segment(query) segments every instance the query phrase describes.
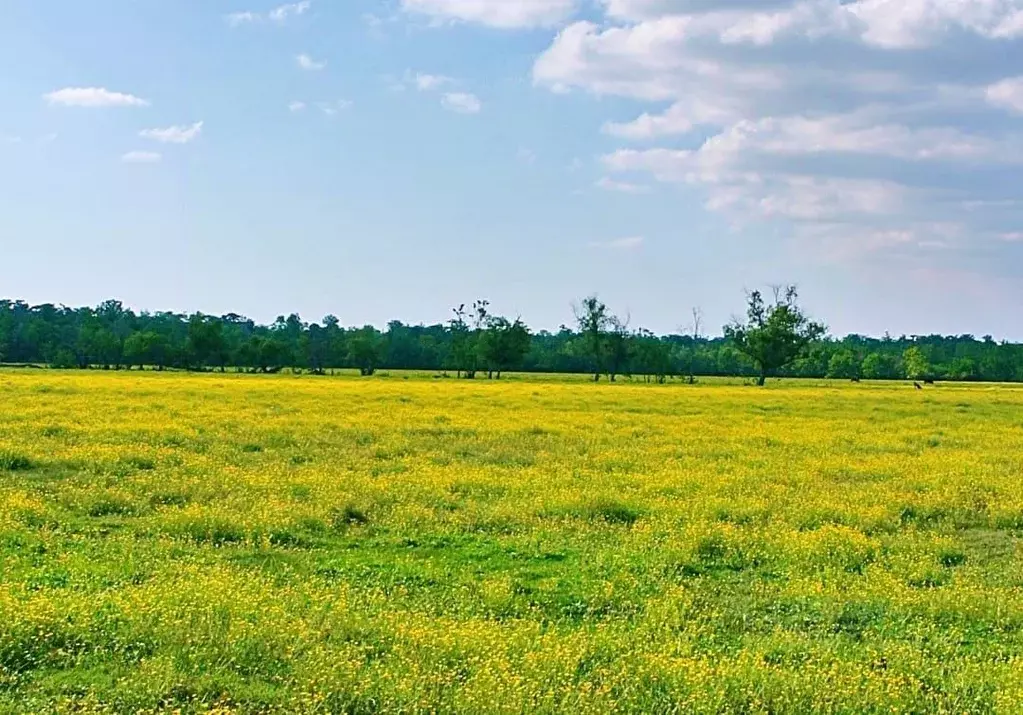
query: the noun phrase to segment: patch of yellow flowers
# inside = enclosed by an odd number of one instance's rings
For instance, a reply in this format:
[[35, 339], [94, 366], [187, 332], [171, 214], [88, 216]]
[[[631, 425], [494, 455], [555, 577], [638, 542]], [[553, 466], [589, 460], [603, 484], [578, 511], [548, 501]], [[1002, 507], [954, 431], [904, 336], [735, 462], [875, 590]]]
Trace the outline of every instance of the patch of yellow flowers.
[[469, 382], [397, 375], [374, 378], [3, 371], [0, 379], [0, 712], [408, 712], [1018, 712], [1023, 698], [1023, 487], [1023, 390], [1007, 386], [944, 385], [920, 392], [897, 385], [778, 384], [764, 390], [711, 381], [696, 386], [590, 385], [580, 381], [516, 377], [498, 382]]

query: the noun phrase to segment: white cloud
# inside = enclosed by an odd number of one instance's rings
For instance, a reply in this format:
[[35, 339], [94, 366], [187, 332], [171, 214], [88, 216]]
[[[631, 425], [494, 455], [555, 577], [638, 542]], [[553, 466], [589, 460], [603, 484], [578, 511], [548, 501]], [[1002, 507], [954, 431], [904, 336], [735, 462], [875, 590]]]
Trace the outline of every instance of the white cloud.
[[645, 113], [636, 119], [625, 123], [608, 122], [604, 126], [605, 133], [632, 140], [642, 140], [687, 133], [700, 125], [720, 125], [741, 117], [741, 111], [736, 107], [718, 106], [696, 97], [691, 97], [684, 101], [675, 102], [666, 112], [655, 114]]
[[46, 94], [44, 98], [49, 104], [54, 105], [95, 108], [102, 107], [144, 107], [149, 106], [149, 102], [134, 95], [110, 91], [104, 88], [89, 87], [91, 88], [66, 88]]
[[281, 5], [268, 13], [269, 20], [280, 23], [285, 22], [290, 16], [299, 16], [304, 14], [310, 9], [312, 4], [310, 0], [303, 0], [299, 2]]
[[436, 75], [424, 73], [417, 73], [414, 78], [414, 84], [419, 91], [432, 91], [454, 83], [453, 78], [442, 75]]
[[604, 177], [597, 181], [595, 185], [603, 190], [631, 194], [638, 194], [649, 193], [650, 189], [649, 186], [627, 182], [614, 180], [609, 177]]
[[200, 135], [204, 126], [204, 122], [200, 121], [191, 125], [185, 126], [173, 126], [165, 128], [144, 130], [139, 133], [139, 136], [159, 142], [163, 143], [184, 144], [189, 143]]
[[706, 207], [739, 225], [764, 221], [792, 224], [800, 235], [830, 242], [840, 237], [877, 251], [894, 246], [947, 246], [1013, 231], [1023, 222], [1023, 204], [1003, 205], [982, 212], [966, 206], [1005, 198], [1023, 160], [1023, 129], [998, 110], [1023, 114], [1023, 77], [1004, 79], [999, 68], [1023, 53], [1023, 0], [598, 0], [605, 17], [573, 23], [562, 29], [533, 65], [534, 84], [561, 93], [576, 91], [630, 99], [645, 105], [630, 118], [619, 116], [602, 124], [601, 132], [623, 142], [654, 144], [640, 150], [623, 146], [602, 158], [610, 175], [596, 185], [615, 191], [653, 179], [703, 194]]
[[342, 111], [351, 107], [353, 102], [346, 100], [339, 100], [335, 102], [321, 102], [316, 105], [326, 116], [331, 117], [335, 116]]
[[0, 143], [13, 144], [19, 144], [22, 142], [22, 138], [20, 136], [12, 135], [0, 135]]
[[245, 24], [249, 24], [258, 22], [261, 20], [261, 16], [255, 13], [246, 11], [231, 13], [225, 16], [225, 19], [231, 27], [237, 27]]
[[726, 44], [769, 45], [785, 37], [819, 38], [841, 37], [877, 47], [908, 49], [934, 45], [955, 31], [968, 32], [987, 39], [1009, 39], [1023, 36], [1023, 4], [1018, 0], [767, 0], [760, 2], [746, 0], [721, 2], [666, 0], [603, 0], [609, 17], [638, 25], [673, 18], [684, 21], [688, 37], [711, 36]]
[[1023, 115], [1023, 76], [1001, 80], [988, 86], [985, 91], [986, 99], [990, 105]]
[[243, 11], [235, 12], [225, 15], [225, 19], [231, 27], [238, 27], [242, 25], [260, 23], [267, 21], [279, 24], [285, 23], [289, 18], [303, 15], [311, 9], [312, 4], [311, 0], [303, 0], [298, 2], [281, 5], [264, 14], [250, 11]]
[[310, 55], [303, 53], [296, 56], [296, 62], [301, 69], [308, 71], [316, 71], [323, 70], [326, 66], [325, 62], [314, 60]]
[[442, 101], [442, 105], [447, 109], [454, 112], [464, 114], [478, 114], [482, 109], [482, 102], [473, 94], [465, 92], [451, 92], [443, 95]]
[[288, 106], [289, 111], [293, 113], [301, 112], [305, 110], [307, 106], [305, 102], [299, 101], [292, 101]]
[[156, 152], [144, 151], [131, 151], [121, 156], [121, 161], [125, 163], [145, 164], [146, 163], [159, 163], [162, 159], [162, 155]]
[[407, 12], [426, 16], [437, 22], [450, 21], [468, 22], [505, 29], [555, 26], [566, 20], [577, 10], [578, 0], [402, 0], [401, 7]]

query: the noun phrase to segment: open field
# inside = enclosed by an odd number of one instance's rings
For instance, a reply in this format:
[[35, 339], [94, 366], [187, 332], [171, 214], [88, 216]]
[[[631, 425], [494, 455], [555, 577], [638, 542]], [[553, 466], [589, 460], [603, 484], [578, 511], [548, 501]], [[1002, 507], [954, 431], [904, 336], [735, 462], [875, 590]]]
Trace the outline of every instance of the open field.
[[5, 371], [0, 380], [0, 712], [623, 712], [1018, 712], [1023, 696], [1023, 388], [943, 385], [920, 392], [904, 385], [774, 385], [765, 389], [710, 383], [689, 387], [518, 380], [495, 383], [429, 380]]

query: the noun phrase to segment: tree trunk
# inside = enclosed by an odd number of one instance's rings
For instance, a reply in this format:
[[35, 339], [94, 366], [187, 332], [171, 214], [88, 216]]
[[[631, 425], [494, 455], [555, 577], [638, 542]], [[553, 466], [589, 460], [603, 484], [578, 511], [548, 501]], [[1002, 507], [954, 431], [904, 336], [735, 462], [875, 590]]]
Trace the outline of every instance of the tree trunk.
[[761, 369], [757, 384], [762, 387], [765, 385], [767, 377], [766, 371], [763, 369]]
[[600, 381], [600, 374], [599, 372], [594, 374], [594, 378], [593, 379], [595, 383]]

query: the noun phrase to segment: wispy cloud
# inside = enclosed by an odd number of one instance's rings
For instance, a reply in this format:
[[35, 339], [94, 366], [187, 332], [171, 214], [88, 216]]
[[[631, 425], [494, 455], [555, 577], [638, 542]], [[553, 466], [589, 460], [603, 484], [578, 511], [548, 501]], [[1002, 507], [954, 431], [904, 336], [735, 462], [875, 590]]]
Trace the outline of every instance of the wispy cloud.
[[590, 243], [591, 247], [596, 248], [623, 251], [638, 250], [645, 242], [645, 237], [641, 236], [630, 236], [608, 241], [596, 242]]
[[578, 0], [402, 0], [401, 6], [406, 12], [427, 16], [437, 23], [448, 22], [469, 22], [504, 29], [554, 26], [566, 20], [577, 8]]
[[304, 53], [299, 55], [295, 58], [297, 63], [300, 68], [306, 71], [318, 71], [322, 70], [326, 67], [326, 63], [314, 59], [309, 55]]
[[307, 107], [306, 103], [302, 101], [292, 101], [288, 106], [289, 112], [296, 113], [304, 111]]
[[282, 5], [270, 11], [268, 16], [271, 21], [282, 23], [286, 21], [290, 17], [303, 15], [310, 9], [312, 4], [310, 0], [303, 0], [299, 2]]
[[988, 103], [1016, 114], [1023, 114], [1023, 76], [1001, 80], [987, 87], [985, 93]]
[[466, 92], [451, 92], [444, 94], [442, 100], [442, 106], [451, 111], [462, 114], [478, 114], [482, 109], [482, 102], [474, 94]]
[[316, 105], [326, 116], [331, 117], [335, 116], [342, 111], [351, 107], [352, 106], [352, 102], [348, 100], [339, 100], [334, 102], [320, 102]]
[[230, 13], [224, 17], [231, 27], [236, 27], [246, 24], [258, 22], [261, 20], [261, 16], [256, 13], [246, 11]]
[[81, 88], [69, 87], [45, 94], [44, 99], [52, 105], [94, 108], [105, 107], [145, 107], [150, 105], [148, 101], [131, 94], [110, 91], [104, 88], [91, 87], [87, 88]]
[[148, 151], [130, 151], [121, 156], [121, 161], [125, 163], [140, 164], [145, 164], [158, 163], [163, 159], [160, 153]]
[[608, 177], [604, 177], [596, 182], [596, 186], [604, 190], [630, 194], [638, 194], [649, 193], [650, 189], [649, 186], [627, 182], [614, 180]]
[[243, 25], [260, 23], [266, 21], [281, 24], [287, 22], [289, 18], [303, 15], [311, 9], [312, 4], [311, 0], [304, 0], [298, 2], [281, 5], [264, 14], [250, 11], [242, 11], [230, 13], [224, 16], [226, 21], [231, 27], [238, 27]]
[[165, 128], [144, 130], [139, 133], [141, 137], [157, 141], [162, 143], [185, 144], [190, 142], [200, 135], [204, 126], [204, 122], [200, 121], [188, 126], [173, 126]]

